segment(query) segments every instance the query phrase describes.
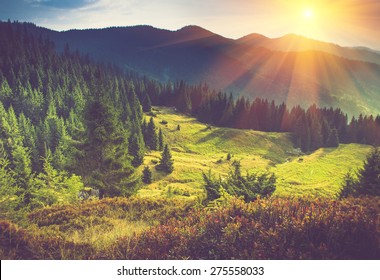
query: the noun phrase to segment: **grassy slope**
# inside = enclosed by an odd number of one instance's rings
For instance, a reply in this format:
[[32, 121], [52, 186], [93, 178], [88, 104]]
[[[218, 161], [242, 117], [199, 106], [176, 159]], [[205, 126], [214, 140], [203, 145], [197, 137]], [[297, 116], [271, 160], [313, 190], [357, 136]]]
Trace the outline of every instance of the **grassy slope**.
[[[159, 160], [160, 152], [149, 152], [145, 158], [144, 165], [148, 165], [153, 172], [153, 183], [139, 191], [138, 196], [144, 197], [149, 196], [160, 196], [169, 197], [178, 195], [190, 200], [205, 195], [202, 186], [202, 172], [206, 173], [210, 170], [217, 176], [225, 176], [231, 168], [230, 162], [226, 160], [227, 153], [231, 153], [234, 160], [241, 160], [242, 170], [269, 170], [276, 173], [278, 177], [278, 186], [275, 194], [282, 196], [295, 195], [310, 195], [333, 196], [338, 192], [343, 176], [351, 168], [355, 169], [361, 166], [365, 156], [370, 150], [369, 146], [355, 144], [343, 145], [336, 149], [320, 149], [310, 155], [300, 156], [304, 161], [300, 161], [298, 156], [292, 156], [288, 152], [294, 150], [289, 135], [285, 133], [267, 133], [249, 130], [243, 130], [214, 127], [208, 130], [208, 126], [197, 121], [193, 118], [176, 112], [172, 109], [160, 107], [154, 112], [158, 115], [154, 118], [157, 126], [162, 128], [166, 140], [171, 147], [175, 169], [173, 173], [169, 175], [154, 171], [153, 159]], [[169, 123], [165, 126], [159, 122], [165, 120]], [[182, 130], [176, 130], [178, 123]]]

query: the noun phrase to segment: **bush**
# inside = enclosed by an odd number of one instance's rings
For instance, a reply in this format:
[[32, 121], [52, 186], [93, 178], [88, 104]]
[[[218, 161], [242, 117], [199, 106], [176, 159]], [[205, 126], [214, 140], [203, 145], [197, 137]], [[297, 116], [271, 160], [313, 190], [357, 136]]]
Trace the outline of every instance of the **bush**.
[[211, 172], [207, 175], [203, 173], [203, 178], [205, 183], [205, 187], [207, 194], [207, 199], [208, 201], [216, 199], [220, 197], [220, 187], [226, 190], [228, 194], [238, 197], [243, 197], [245, 201], [252, 201], [258, 198], [259, 196], [264, 197], [270, 197], [275, 190], [276, 186], [276, 176], [272, 173], [265, 172], [247, 173], [244, 177], [241, 173], [241, 166], [239, 161], [234, 161], [232, 164], [234, 169], [229, 172], [227, 179], [223, 181], [221, 178], [219, 180], [215, 180], [212, 176]]
[[136, 259], [378, 259], [380, 255], [379, 232], [379, 221], [377, 217], [380, 209], [380, 199], [367, 197], [337, 201], [325, 199], [319, 199], [312, 201], [303, 198], [293, 199], [259, 199], [254, 202], [248, 203], [235, 199], [215, 210], [194, 210], [183, 220], [171, 220], [165, 224], [154, 227], [130, 240], [121, 240], [112, 246], [112, 250], [116, 250], [115, 254], [121, 258]]

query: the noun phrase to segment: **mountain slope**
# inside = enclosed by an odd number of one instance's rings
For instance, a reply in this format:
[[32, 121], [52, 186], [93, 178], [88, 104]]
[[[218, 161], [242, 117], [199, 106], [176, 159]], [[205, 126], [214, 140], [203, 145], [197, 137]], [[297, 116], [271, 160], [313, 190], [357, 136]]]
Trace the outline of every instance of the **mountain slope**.
[[[179, 197], [188, 201], [204, 194], [202, 171], [207, 174], [211, 170], [215, 178], [226, 177], [229, 171], [234, 167], [230, 164], [235, 160], [240, 160], [243, 172], [263, 171], [268, 170], [275, 173], [277, 177], [277, 186], [274, 196], [295, 196], [300, 195], [334, 197], [338, 194], [345, 174], [354, 167], [359, 168], [363, 165], [366, 155], [371, 149], [369, 145], [351, 144], [341, 145], [337, 148], [323, 148], [307, 155], [303, 155], [294, 150], [290, 135], [286, 133], [271, 133], [249, 130], [214, 127], [207, 129], [208, 125], [197, 121], [192, 117], [176, 112], [173, 108], [156, 107], [154, 121], [163, 132], [167, 143], [171, 146], [174, 163], [174, 172], [169, 175], [156, 171], [154, 162], [160, 160], [160, 152], [154, 151], [147, 153], [141, 170], [148, 165], [153, 172], [153, 183], [139, 190], [138, 197]], [[229, 152], [232, 156], [231, 162], [225, 158]], [[177, 125], [180, 125], [181, 129], [177, 131]], [[168, 124], [161, 124], [164, 119]]]
[[330, 106], [339, 107], [350, 115], [369, 114], [380, 114], [380, 64], [366, 62], [369, 60], [375, 62], [380, 61], [378, 53], [364, 48], [353, 49], [316, 41], [293, 35], [289, 35], [276, 39], [270, 39], [258, 34], [252, 34], [237, 40], [228, 39], [196, 26], [188, 26], [176, 31], [161, 30], [148, 26], [125, 27], [58, 32], [37, 28], [31, 24], [29, 28], [35, 32], [49, 36], [62, 51], [67, 42], [71, 49], [86, 53], [100, 61], [115, 63], [126, 69], [133, 70], [165, 82], [167, 81], [184, 80], [191, 83], [207, 82], [213, 89], [231, 91], [236, 95], [243, 95], [250, 98], [261, 97], [280, 102], [285, 102], [290, 106], [299, 105], [308, 106], [314, 103], [320, 106]]
[[288, 52], [294, 52], [311, 51], [311, 50], [324, 52], [352, 60], [356, 60], [380, 64], [380, 52], [368, 48], [360, 47], [343, 47], [336, 44], [323, 42], [307, 38], [299, 35], [289, 34], [279, 38], [273, 38], [275, 39], [268, 38], [259, 34], [254, 33], [249, 35], [248, 35], [241, 38], [236, 41], [238, 44], [247, 45], [254, 47], [264, 47], [270, 50]]

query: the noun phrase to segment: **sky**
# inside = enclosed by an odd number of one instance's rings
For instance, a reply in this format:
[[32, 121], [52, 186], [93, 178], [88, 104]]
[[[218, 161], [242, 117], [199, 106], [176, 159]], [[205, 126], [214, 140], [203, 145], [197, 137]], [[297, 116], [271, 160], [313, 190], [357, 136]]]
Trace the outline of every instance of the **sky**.
[[0, 20], [14, 20], [32, 22], [38, 25], [59, 31], [73, 29], [101, 28], [115, 26], [151, 25], [158, 28], [176, 30], [188, 25], [197, 25], [228, 38], [236, 39], [252, 33], [259, 33], [271, 38], [280, 37], [290, 33], [302, 35], [314, 39], [336, 43], [345, 46], [364, 46], [380, 50], [380, 0], [190, 0], [54, 0], [0, 0]]

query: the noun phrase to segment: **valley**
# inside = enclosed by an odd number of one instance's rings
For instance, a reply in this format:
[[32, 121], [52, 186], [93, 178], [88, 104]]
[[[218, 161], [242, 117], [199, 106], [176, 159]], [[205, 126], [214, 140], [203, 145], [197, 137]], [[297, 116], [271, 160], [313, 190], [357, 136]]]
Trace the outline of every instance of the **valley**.
[[[0, 21], [0, 259], [26, 259], [51, 260], [178, 259], [377, 259], [379, 255], [379, 207], [380, 115], [361, 114], [351, 118], [353, 104], [360, 107], [360, 112], [378, 112], [378, 64], [348, 59], [316, 50], [284, 52], [257, 47], [243, 46], [194, 26], [172, 32], [145, 27], [74, 31], [63, 34], [39, 28], [32, 24]], [[227, 94], [209, 86], [216, 78], [228, 83], [238, 80], [262, 93], [264, 98], [248, 99], [242, 89], [241, 95]], [[188, 83], [182, 80], [160, 82], [155, 75], [133, 67], [134, 63], [151, 67], [172, 79], [178, 78], [174, 73], [195, 75], [207, 79], [207, 83]], [[309, 91], [322, 81], [339, 88], [347, 107], [334, 108], [334, 94]], [[74, 34], [76, 44], [82, 44], [88, 53], [81, 54], [74, 43], [56, 48], [57, 36], [50, 40], [44, 35]], [[116, 44], [112, 37], [126, 32], [133, 37], [125, 46]], [[129, 65], [110, 65], [119, 54], [118, 50], [126, 50], [119, 62], [128, 61]], [[279, 91], [293, 106], [278, 102]], [[169, 56], [183, 72], [166, 61]], [[349, 91], [350, 85], [364, 90], [360, 92]], [[99, 49], [96, 43], [102, 42], [107, 50]], [[319, 107], [322, 98], [329, 107]], [[92, 50], [105, 57], [97, 59]], [[108, 47], [113, 41], [115, 49]]]
[[[353, 144], [342, 144], [337, 148], [322, 148], [310, 154], [303, 154], [294, 148], [289, 133], [269, 133], [257, 131], [215, 127], [198, 122], [192, 117], [176, 112], [173, 108], [157, 107], [153, 109], [155, 123], [162, 129], [168, 143], [171, 147], [175, 168], [173, 173], [168, 175], [155, 171], [152, 161], [160, 159], [160, 152], [148, 152], [140, 169], [148, 165], [153, 172], [153, 183], [140, 189], [137, 195], [141, 197], [166, 197], [177, 196], [187, 199], [204, 196], [202, 172], [207, 174], [210, 169], [216, 177], [225, 176], [232, 168], [231, 164], [234, 159], [241, 162], [243, 172], [255, 170], [267, 170], [275, 173], [277, 177], [277, 188], [273, 196], [298, 196], [303, 195], [317, 197], [334, 197], [339, 193], [345, 174], [354, 168], [359, 169], [371, 148], [367, 145]], [[229, 162], [226, 158], [228, 153], [232, 154], [232, 158]], [[160, 124], [163, 120], [167, 121], [166, 125]], [[177, 124], [181, 129], [177, 131]]]

